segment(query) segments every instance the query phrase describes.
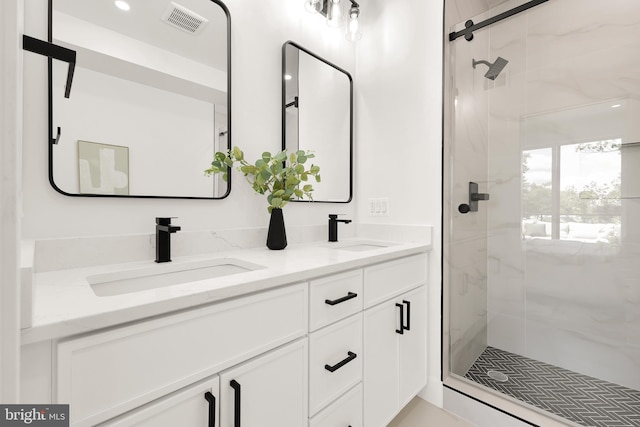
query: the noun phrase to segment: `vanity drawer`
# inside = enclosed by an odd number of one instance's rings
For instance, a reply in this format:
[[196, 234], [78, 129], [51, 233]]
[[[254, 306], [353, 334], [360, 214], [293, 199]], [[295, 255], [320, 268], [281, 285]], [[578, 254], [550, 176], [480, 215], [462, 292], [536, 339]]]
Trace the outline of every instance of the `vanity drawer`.
[[364, 282], [365, 286], [364, 305], [367, 308], [391, 298], [425, 283], [427, 275], [427, 254], [419, 254], [408, 257], [371, 266], [364, 269]]
[[311, 334], [309, 338], [309, 369], [310, 381], [309, 404], [310, 415], [315, 414], [345, 392], [361, 381], [363, 357], [362, 348], [362, 314], [360, 313]]
[[362, 383], [358, 385], [341, 397], [336, 401], [309, 420], [309, 427], [363, 427], [362, 419], [363, 415], [363, 388]]
[[334, 275], [311, 281], [309, 294], [310, 296], [310, 321], [309, 323], [310, 331], [314, 331], [322, 327], [361, 311], [363, 306], [363, 278], [362, 269], [356, 270]]
[[71, 426], [86, 426], [93, 425], [139, 406], [301, 336], [307, 332], [307, 315], [308, 287], [305, 283], [264, 292], [153, 320], [61, 342], [57, 346], [57, 375], [55, 402], [70, 404]]

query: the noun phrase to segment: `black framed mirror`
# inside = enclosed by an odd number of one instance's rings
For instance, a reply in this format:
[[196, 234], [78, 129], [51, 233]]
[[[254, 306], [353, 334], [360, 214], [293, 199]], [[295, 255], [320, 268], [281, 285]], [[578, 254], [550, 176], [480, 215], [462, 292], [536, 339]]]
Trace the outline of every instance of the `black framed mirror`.
[[282, 148], [289, 151], [308, 150], [315, 154], [314, 163], [320, 166], [322, 181], [314, 185], [313, 202], [347, 203], [351, 201], [353, 190], [353, 80], [348, 72], [293, 42], [288, 40], [282, 47], [282, 67], [283, 71], [282, 94]]
[[203, 172], [209, 166], [215, 152], [231, 148], [231, 28], [229, 11], [220, 0], [147, 0], [123, 1], [49, 0], [49, 42], [76, 52], [75, 70], [63, 62], [49, 59], [49, 181], [59, 193], [71, 196], [213, 199], [226, 198], [232, 185], [218, 177], [206, 177]]

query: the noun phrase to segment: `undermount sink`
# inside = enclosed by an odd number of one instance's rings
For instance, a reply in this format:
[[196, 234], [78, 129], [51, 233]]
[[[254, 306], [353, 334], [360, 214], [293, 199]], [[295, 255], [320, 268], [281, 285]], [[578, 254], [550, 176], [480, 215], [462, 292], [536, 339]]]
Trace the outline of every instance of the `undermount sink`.
[[384, 248], [390, 246], [390, 244], [383, 243], [379, 242], [347, 242], [335, 247], [335, 249], [350, 251], [357, 252], [366, 251]]
[[179, 263], [172, 263], [160, 264], [142, 268], [88, 276], [87, 280], [95, 295], [102, 297], [119, 295], [160, 288], [196, 281], [232, 275], [257, 270], [265, 267], [233, 258], [214, 259]]

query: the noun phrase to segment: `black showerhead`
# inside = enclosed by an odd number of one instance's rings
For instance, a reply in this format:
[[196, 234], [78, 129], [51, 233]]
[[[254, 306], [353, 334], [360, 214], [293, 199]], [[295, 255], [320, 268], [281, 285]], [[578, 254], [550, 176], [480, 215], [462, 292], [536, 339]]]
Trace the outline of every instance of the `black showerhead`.
[[477, 62], [474, 58], [472, 61], [473, 68], [475, 69], [477, 64], [484, 64], [488, 66], [489, 70], [485, 73], [484, 77], [491, 80], [495, 80], [500, 73], [508, 63], [508, 61], [502, 57], [498, 57], [493, 63], [483, 60], [478, 60]]

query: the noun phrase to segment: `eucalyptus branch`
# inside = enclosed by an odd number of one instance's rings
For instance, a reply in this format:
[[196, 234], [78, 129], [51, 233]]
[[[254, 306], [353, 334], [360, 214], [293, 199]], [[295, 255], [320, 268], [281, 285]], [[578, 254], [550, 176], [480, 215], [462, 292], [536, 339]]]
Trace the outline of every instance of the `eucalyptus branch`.
[[229, 168], [235, 167], [239, 171], [243, 173], [247, 181], [257, 193], [267, 195], [268, 209], [269, 213], [275, 208], [282, 208], [291, 200], [295, 198], [302, 199], [306, 198], [313, 200], [312, 196], [313, 188], [312, 184], [302, 184], [308, 181], [313, 176], [316, 182], [322, 182], [319, 173], [320, 167], [312, 164], [307, 170], [304, 164], [310, 159], [315, 157], [312, 152], [299, 150], [287, 156], [286, 150], [273, 155], [269, 152], [264, 152], [260, 158], [253, 165], [245, 159], [244, 154], [237, 146], [227, 152], [216, 152], [210, 168], [204, 171], [206, 176], [222, 173], [223, 180], [227, 181]]

